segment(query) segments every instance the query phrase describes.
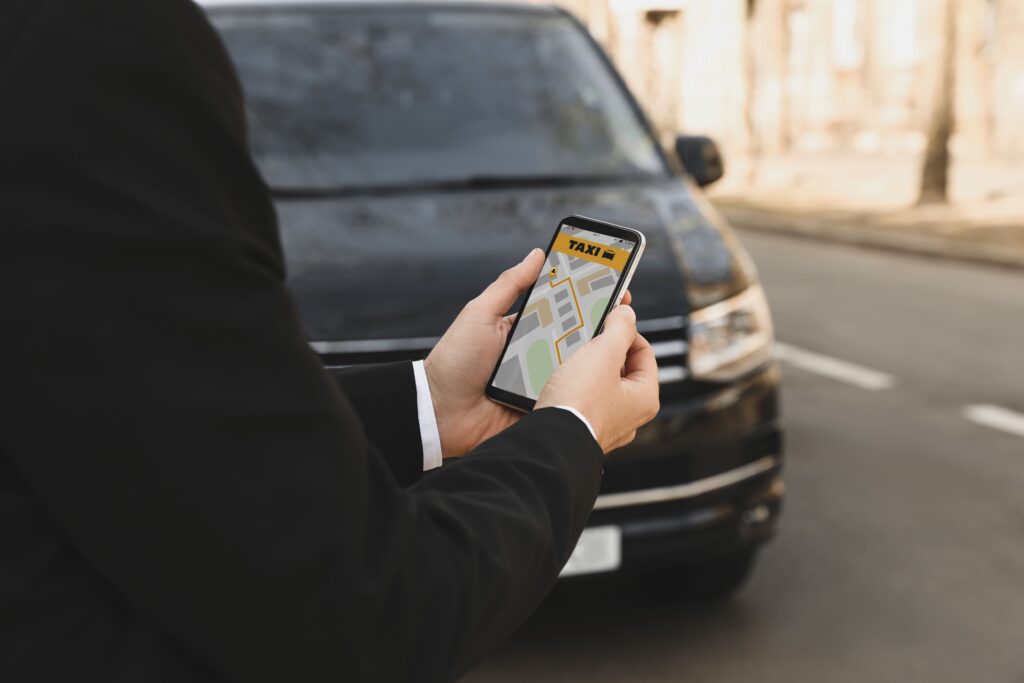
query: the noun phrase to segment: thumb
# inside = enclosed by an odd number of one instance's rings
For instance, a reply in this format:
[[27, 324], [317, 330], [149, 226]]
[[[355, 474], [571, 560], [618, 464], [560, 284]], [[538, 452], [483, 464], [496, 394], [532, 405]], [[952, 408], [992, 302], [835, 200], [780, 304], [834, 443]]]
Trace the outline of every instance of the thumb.
[[502, 316], [510, 309], [520, 295], [535, 283], [544, 262], [544, 252], [539, 249], [533, 249], [520, 263], [506, 270], [473, 301], [474, 305], [479, 307], [482, 312], [497, 316]]
[[620, 304], [611, 310], [606, 317], [602, 332], [595, 340], [602, 346], [606, 347], [608, 351], [624, 358], [627, 352], [633, 344], [638, 334], [636, 326], [636, 315], [631, 306]]

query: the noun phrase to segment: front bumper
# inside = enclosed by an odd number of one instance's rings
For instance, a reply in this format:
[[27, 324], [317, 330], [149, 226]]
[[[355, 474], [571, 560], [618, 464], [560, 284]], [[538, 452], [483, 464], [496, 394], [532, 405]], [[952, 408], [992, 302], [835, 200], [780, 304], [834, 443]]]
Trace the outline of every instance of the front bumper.
[[[781, 477], [781, 460], [771, 455], [750, 465], [717, 476], [736, 479], [735, 483], [723, 485], [712, 478], [692, 483], [696, 486], [688, 494], [707, 486], [709, 491], [665, 501], [618, 508], [595, 509], [587, 528], [616, 526], [621, 534], [621, 556], [619, 570], [626, 572], [697, 564], [766, 542], [774, 535], [782, 506], [784, 487]], [[663, 495], [674, 495], [667, 487]]]
[[640, 434], [633, 445], [608, 457], [602, 490], [588, 524], [588, 530], [614, 528], [620, 541], [618, 569], [627, 572], [700, 564], [768, 541], [776, 531], [784, 494], [782, 433], [779, 423], [777, 394], [781, 374], [774, 362], [727, 386], [691, 385], [674, 394], [663, 391], [661, 414]]

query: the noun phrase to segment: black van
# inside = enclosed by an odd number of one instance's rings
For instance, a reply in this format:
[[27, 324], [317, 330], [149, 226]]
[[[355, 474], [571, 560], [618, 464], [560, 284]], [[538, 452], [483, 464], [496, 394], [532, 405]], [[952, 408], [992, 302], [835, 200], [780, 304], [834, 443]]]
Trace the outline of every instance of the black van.
[[711, 597], [728, 595], [748, 577], [760, 545], [773, 535], [782, 500], [782, 447], [771, 319], [754, 265], [727, 224], [698, 191], [723, 174], [716, 146], [707, 138], [679, 136], [672, 154], [664, 153], [639, 106], [603, 52], [582, 25], [561, 9], [542, 5], [483, 2], [280, 2], [227, 0], [203, 3], [236, 63], [246, 95], [252, 151], [275, 196], [290, 279], [310, 341], [329, 367], [424, 357], [464, 303], [530, 248], [546, 243], [561, 217], [579, 214], [641, 229], [649, 239], [644, 260], [631, 286], [640, 329], [655, 347], [661, 382], [661, 412], [630, 446], [608, 456], [602, 490], [588, 527], [563, 575], [616, 571], [655, 574], [671, 589]]

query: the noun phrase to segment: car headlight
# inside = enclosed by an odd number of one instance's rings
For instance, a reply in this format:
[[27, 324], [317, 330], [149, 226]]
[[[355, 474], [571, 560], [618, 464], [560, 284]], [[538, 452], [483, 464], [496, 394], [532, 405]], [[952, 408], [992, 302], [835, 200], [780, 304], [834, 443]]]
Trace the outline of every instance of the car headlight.
[[691, 376], [696, 380], [719, 381], [729, 381], [759, 366], [772, 356], [774, 339], [772, 321], [764, 293], [760, 285], [753, 285], [734, 297], [707, 307], [691, 312], [689, 320], [689, 351], [688, 358]]

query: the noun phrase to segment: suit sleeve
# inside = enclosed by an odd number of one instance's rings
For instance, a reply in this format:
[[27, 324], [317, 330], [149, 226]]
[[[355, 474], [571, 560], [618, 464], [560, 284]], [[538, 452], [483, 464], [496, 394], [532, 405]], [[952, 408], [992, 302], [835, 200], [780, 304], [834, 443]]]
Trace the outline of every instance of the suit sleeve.
[[67, 1], [38, 3], [18, 41], [0, 46], [0, 99], [6, 103], [0, 128], [0, 212], [5, 246], [0, 251], [0, 451], [17, 468], [70, 544], [117, 592], [128, 606], [231, 681], [443, 681], [466, 669], [517, 628], [550, 589], [585, 524], [599, 487], [603, 454], [584, 426], [565, 410], [537, 411], [459, 461], [403, 489], [366, 434], [354, 409], [308, 348], [286, 289], [272, 206], [246, 152], [238, 87], [220, 46], [196, 6], [184, 0]]
[[389, 363], [332, 370], [335, 381], [352, 404], [362, 423], [366, 435], [385, 459], [398, 483], [406, 487], [423, 477], [423, 450], [417, 411], [417, 390], [411, 365], [407, 363]]

